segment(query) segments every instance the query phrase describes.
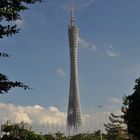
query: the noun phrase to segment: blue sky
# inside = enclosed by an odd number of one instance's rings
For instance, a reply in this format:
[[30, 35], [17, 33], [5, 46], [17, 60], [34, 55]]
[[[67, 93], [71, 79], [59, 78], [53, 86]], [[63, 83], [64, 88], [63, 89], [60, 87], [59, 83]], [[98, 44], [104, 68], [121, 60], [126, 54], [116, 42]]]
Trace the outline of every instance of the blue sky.
[[[81, 102], [82, 110], [84, 111], [92, 109], [96, 110], [99, 105], [104, 105], [104, 110], [110, 107], [120, 108], [121, 106], [120, 100], [125, 93], [127, 95], [133, 93], [134, 80], [140, 76], [140, 64], [139, 60], [140, 48], [140, 38], [139, 40], [140, 32], [140, 1], [138, 0], [76, 0], [75, 20], [79, 28], [79, 79]], [[11, 55], [11, 58], [1, 59], [1, 72], [7, 74], [11, 80], [17, 80], [22, 81], [31, 86], [34, 89], [25, 91], [21, 89], [15, 89], [10, 91], [9, 94], [1, 95], [0, 101], [6, 103], [10, 102], [17, 105], [39, 105], [45, 107], [54, 106], [63, 111], [67, 110], [69, 90], [69, 49], [67, 27], [70, 21], [68, 6], [69, 2], [66, 0], [49, 0], [41, 3], [30, 6], [30, 9], [22, 13], [23, 20], [15, 22], [21, 27], [20, 33], [9, 38], [6, 37], [0, 40], [0, 45], [1, 51], [5, 51]]]

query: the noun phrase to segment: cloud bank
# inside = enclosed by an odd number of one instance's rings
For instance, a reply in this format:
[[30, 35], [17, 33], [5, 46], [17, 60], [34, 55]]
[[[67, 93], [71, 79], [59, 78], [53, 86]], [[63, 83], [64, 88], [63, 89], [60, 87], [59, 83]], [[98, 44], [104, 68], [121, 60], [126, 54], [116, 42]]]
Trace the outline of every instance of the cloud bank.
[[[30, 106], [17, 106], [13, 104], [7, 104], [1, 103], [0, 106], [1, 122], [3, 123], [9, 120], [14, 123], [19, 123], [23, 121], [31, 125], [37, 130], [38, 125], [41, 129], [42, 126], [46, 126], [57, 125], [55, 124], [60, 125], [64, 123], [66, 119], [66, 114], [65, 112], [61, 112], [58, 108], [51, 106], [47, 108], [44, 108], [38, 105]], [[35, 125], [36, 127], [36, 128], [34, 127]]]
[[[0, 122], [3, 123], [4, 123], [8, 120], [9, 120], [13, 123], [19, 123], [23, 121], [26, 123], [30, 124], [35, 131], [45, 133], [60, 131], [65, 132], [66, 130], [66, 119], [67, 113], [65, 112], [60, 111], [57, 107], [51, 106], [50, 106], [47, 108], [45, 108], [39, 105], [27, 106], [22, 106], [11, 104], [0, 103], [0, 110], [1, 118]], [[82, 119], [83, 123], [82, 130], [80, 131], [86, 132], [90, 131], [92, 132], [98, 129], [99, 129], [99, 118], [101, 121], [101, 128], [104, 132], [104, 129], [103, 124], [108, 122], [108, 117], [110, 113], [109, 111], [100, 111], [96, 112], [82, 113]]]

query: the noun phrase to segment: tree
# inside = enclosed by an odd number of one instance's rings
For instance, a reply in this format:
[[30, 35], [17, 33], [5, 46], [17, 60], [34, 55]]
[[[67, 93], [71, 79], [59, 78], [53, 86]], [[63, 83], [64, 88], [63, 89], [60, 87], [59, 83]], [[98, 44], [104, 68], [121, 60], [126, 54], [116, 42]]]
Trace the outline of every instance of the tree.
[[9, 81], [8, 77], [5, 75], [0, 73], [0, 94], [2, 94], [6, 93], [11, 89], [17, 87], [24, 88], [26, 91], [26, 89], [30, 89], [30, 87], [29, 86], [24, 84], [24, 83], [16, 81], [15, 82], [11, 81]]
[[122, 112], [124, 113], [123, 117], [125, 122], [127, 125], [128, 133], [132, 134], [135, 138], [137, 140], [139, 140], [140, 138], [140, 109], [139, 111], [140, 107], [140, 78], [139, 78], [135, 80], [136, 86], [135, 84], [133, 91], [134, 89], [134, 93], [128, 96], [125, 96], [124, 99], [123, 105], [124, 104], [122, 108]]
[[54, 136], [55, 140], [65, 140], [66, 138], [63, 133], [62, 134], [59, 130], [57, 133], [56, 132]]
[[[42, 137], [41, 136], [37, 134], [35, 134], [35, 132], [31, 130], [31, 127], [27, 124], [23, 122], [22, 122], [19, 124], [11, 124], [8, 122], [3, 125], [2, 126], [2, 136], [1, 140], [44, 140], [40, 138]], [[45, 140], [45, 138], [43, 139]]]
[[44, 137], [48, 140], [55, 140], [54, 136], [50, 133], [49, 134], [45, 134]]
[[[27, 5], [30, 4], [34, 4], [36, 2], [41, 2], [41, 0], [0, 0], [0, 38], [3, 38], [5, 36], [10, 36], [19, 32], [20, 29], [17, 26], [15, 21], [17, 20], [21, 20], [20, 12], [28, 9]], [[11, 89], [17, 87], [23, 88], [26, 89], [30, 89], [29, 86], [28, 86], [21, 82], [15, 81], [16, 82], [11, 81], [10, 82], [8, 78], [5, 74], [1, 74], [0, 72], [0, 94], [2, 94], [6, 93]], [[7, 53], [1, 52], [0, 53], [0, 57], [9, 57], [9, 55]], [[14, 22], [15, 24], [12, 23]]]
[[0, 57], [9, 57], [9, 55], [7, 53], [1, 52], [0, 53]]
[[22, 122], [18, 124], [10, 124], [10, 122], [8, 122], [3, 125], [2, 126], [2, 135], [1, 140], [52, 140], [47, 138], [46, 139], [45, 135], [40, 134], [36, 134], [35, 132], [31, 130], [31, 126], [29, 124]]
[[[95, 131], [94, 133], [82, 133], [72, 136], [68, 137], [68, 140], [100, 140], [100, 130], [97, 130], [99, 131]], [[102, 140], [106, 140], [106, 136], [107, 135], [103, 134]]]
[[1, 22], [0, 27], [0, 38], [3, 38], [5, 36], [10, 36], [19, 32], [20, 29], [18, 29], [17, 25], [12, 23], [12, 22], [17, 20], [21, 20], [21, 17], [20, 12], [28, 9], [27, 5], [30, 4], [34, 4], [36, 2], [41, 2], [41, 0], [0, 0], [0, 24]]
[[111, 113], [109, 117], [109, 121], [111, 121], [107, 124], [104, 124], [105, 128], [105, 129], [107, 132], [107, 140], [129, 140], [129, 138], [127, 134], [126, 128], [124, 127], [124, 123], [120, 115], [116, 115], [112, 113]]

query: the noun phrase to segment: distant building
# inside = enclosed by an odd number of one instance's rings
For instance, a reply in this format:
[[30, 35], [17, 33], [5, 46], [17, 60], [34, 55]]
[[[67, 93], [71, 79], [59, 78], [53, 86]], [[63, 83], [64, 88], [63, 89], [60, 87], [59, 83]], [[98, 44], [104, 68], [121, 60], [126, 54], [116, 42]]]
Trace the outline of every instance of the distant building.
[[79, 30], [77, 26], [75, 25], [74, 20], [74, 10], [73, 5], [72, 3], [71, 10], [71, 23], [68, 27], [69, 42], [70, 50], [70, 85], [69, 96], [69, 100], [67, 116], [67, 126], [69, 133], [78, 133], [80, 129], [81, 123], [82, 123], [81, 118], [80, 100], [79, 92], [78, 75], [78, 69], [77, 65], [78, 57], [78, 30]]

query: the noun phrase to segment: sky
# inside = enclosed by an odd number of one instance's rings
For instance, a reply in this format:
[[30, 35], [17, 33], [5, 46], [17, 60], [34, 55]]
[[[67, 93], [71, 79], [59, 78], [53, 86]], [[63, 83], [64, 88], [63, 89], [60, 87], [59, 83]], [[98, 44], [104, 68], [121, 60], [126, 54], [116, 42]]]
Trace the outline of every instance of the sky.
[[[25, 11], [21, 13], [23, 19], [15, 22], [21, 29], [19, 33], [11, 37], [5, 37], [0, 40], [0, 50], [9, 53], [11, 58], [1, 59], [1, 73], [7, 74], [10, 80], [22, 81], [34, 89], [24, 91], [23, 89], [14, 89], [5, 94], [0, 97], [0, 107], [2, 110], [5, 106], [10, 115], [13, 108], [17, 117], [26, 119], [28, 123], [38, 121], [32, 117], [35, 116], [40, 120], [37, 116], [38, 109], [45, 109], [42, 113], [42, 122], [50, 123], [50, 119], [45, 116], [49, 116], [63, 119], [66, 115], [69, 92], [69, 75], [70, 71], [68, 33], [68, 26], [70, 23], [69, 4], [69, 0], [45, 0], [44, 2], [35, 4], [30, 6], [30, 10]], [[139, 77], [140, 73], [140, 65], [139, 61], [140, 47], [140, 25], [140, 0], [75, 0], [75, 22], [79, 29], [79, 41], [78, 64], [78, 69], [81, 105], [82, 112], [89, 114], [95, 113], [100, 111], [105, 112], [119, 111], [122, 105], [122, 97], [133, 93], [133, 88], [135, 84], [135, 79]], [[34, 111], [33, 115], [29, 114], [28, 107]], [[7, 114], [5, 113], [2, 120], [6, 120]], [[57, 112], [59, 117], [53, 116], [57, 114]], [[103, 107], [99, 109], [100, 104]]]

